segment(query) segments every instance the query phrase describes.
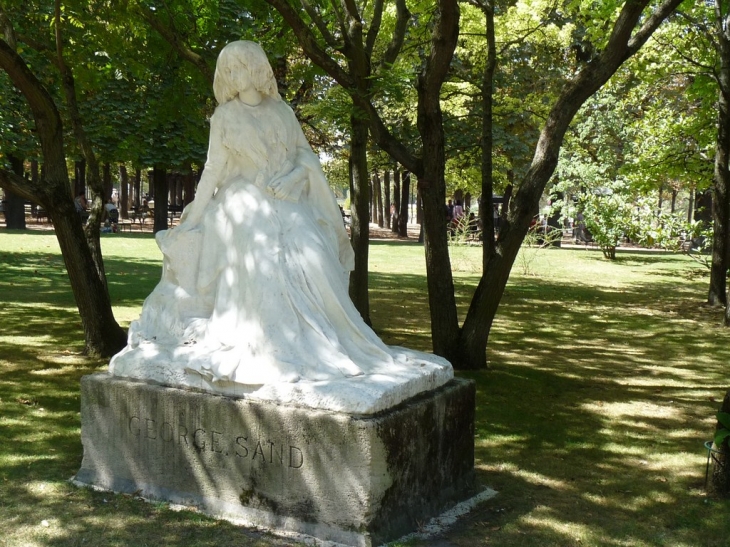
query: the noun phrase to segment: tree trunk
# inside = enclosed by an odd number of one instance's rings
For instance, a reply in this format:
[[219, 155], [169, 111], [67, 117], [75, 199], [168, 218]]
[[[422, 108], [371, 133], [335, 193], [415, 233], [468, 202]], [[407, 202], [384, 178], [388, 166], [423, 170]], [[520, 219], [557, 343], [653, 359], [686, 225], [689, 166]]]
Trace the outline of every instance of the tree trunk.
[[730, 39], [725, 32], [730, 32], [725, 26], [727, 14], [722, 13], [720, 3], [716, 3], [715, 31], [721, 64], [718, 76], [719, 88], [716, 147], [714, 173], [714, 184], [712, 206], [713, 225], [712, 256], [707, 304], [714, 306], [727, 306], [726, 283], [728, 264], [727, 248], [730, 217], [730, 172], [728, 171], [730, 154]]
[[149, 201], [154, 200], [155, 198], [154, 172], [154, 168], [153, 170], [147, 170], [146, 174], [147, 178], [147, 182]]
[[111, 166], [109, 162], [103, 163], [102, 172], [102, 185], [103, 189], [102, 200], [104, 204], [111, 198], [113, 189], [111, 173]]
[[401, 203], [401, 172], [397, 165], [393, 172], [393, 215], [391, 227], [391, 231], [396, 234], [399, 234]]
[[377, 215], [375, 196], [374, 177], [370, 177], [368, 180], [370, 196], [370, 209], [369, 216], [370, 222], [376, 223]]
[[495, 252], [495, 239], [494, 206], [493, 195], [494, 191], [493, 180], [493, 115], [494, 75], [497, 63], [496, 54], [496, 44], [494, 22], [494, 7], [492, 1], [481, 5], [486, 18], [487, 49], [488, 55], [482, 79], [482, 95], [483, 109], [482, 132], [481, 169], [481, 187], [480, 214], [482, 221], [482, 238], [483, 242], [482, 255], [482, 269], [486, 269], [487, 264]]
[[[11, 191], [6, 191], [5, 215], [6, 229], [26, 230], [25, 205], [26, 200], [22, 197]], [[11, 165], [13, 172], [21, 178], [24, 174], [23, 160], [13, 155], [8, 154], [8, 159]]]
[[71, 199], [67, 203], [52, 209], [52, 219], [81, 319], [85, 337], [85, 352], [97, 356], [112, 356], [126, 346], [126, 334], [116, 321], [113, 315], [110, 298], [106, 285], [96, 272], [96, 265], [86, 243], [86, 239]]
[[350, 119], [351, 128], [349, 168], [350, 175], [351, 209], [351, 241], [355, 255], [355, 267], [350, 276], [349, 291], [350, 297], [366, 323], [370, 325], [369, 308], [368, 282], [369, 234], [370, 197], [368, 176], [367, 159], [368, 122], [360, 119], [353, 114]]
[[127, 169], [124, 164], [119, 164], [120, 188], [120, 212], [121, 218], [129, 218], [129, 205], [130, 201], [129, 196], [129, 178]]
[[410, 172], [404, 172], [401, 177], [401, 191], [400, 208], [398, 222], [398, 236], [408, 238], [408, 231], [407, 227], [409, 218], [409, 207], [410, 185], [411, 179]]
[[74, 190], [73, 195], [75, 196], [86, 189], [86, 164], [85, 160], [81, 159], [74, 162], [74, 173], [75, 177], [74, 186]]
[[183, 193], [182, 200], [182, 205], [185, 206], [190, 203], [194, 198], [195, 192], [195, 188], [196, 176], [192, 169], [186, 174], [184, 181]]
[[[427, 80], [427, 73], [422, 73], [417, 84], [418, 96], [417, 123], [423, 144], [423, 178], [418, 181], [418, 187], [423, 206], [423, 229], [433, 350], [435, 354], [445, 357], [457, 367], [459, 330], [452, 273], [449, 256], [447, 232], [444, 228], [444, 208], [446, 201], [444, 135], [439, 93], [435, 92]], [[449, 31], [454, 34], [447, 39], [455, 41], [458, 28], [458, 8], [454, 5], [457, 27]]]
[[20, 196], [10, 191], [6, 191], [5, 213], [4, 211], [6, 227], [7, 229], [22, 230], [27, 229], [26, 218], [26, 200]]
[[391, 229], [391, 224], [392, 218], [390, 188], [391, 190], [390, 177], [390, 171], [386, 170], [384, 172], [384, 180], [383, 191], [384, 203], [383, 207], [384, 215], [385, 226], [387, 229]]
[[384, 215], [382, 193], [382, 187], [380, 178], [377, 170], [374, 175], [373, 181], [373, 185], [375, 190], [375, 199], [374, 199], [376, 206], [377, 217], [375, 221], [380, 229], [384, 227]]
[[695, 195], [695, 191], [694, 187], [690, 187], [689, 191], [688, 202], [687, 219], [687, 223], [691, 223], [693, 221], [694, 217]]
[[[709, 494], [725, 498], [730, 497], [730, 451], [729, 438], [727, 438], [718, 446], [713, 443], [710, 455], [710, 465], [707, 489]], [[730, 413], [730, 391], [727, 391], [722, 404], [719, 410], [724, 413]], [[715, 431], [725, 428], [718, 420]]]
[[137, 168], [135, 171], [133, 182], [134, 192], [133, 205], [138, 211], [141, 206], [141, 169]]
[[153, 184], [155, 197], [154, 212], [154, 224], [153, 229], [154, 233], [168, 229], [168, 205], [167, 201], [168, 191], [167, 173], [165, 168], [159, 165], [155, 165], [153, 169]]

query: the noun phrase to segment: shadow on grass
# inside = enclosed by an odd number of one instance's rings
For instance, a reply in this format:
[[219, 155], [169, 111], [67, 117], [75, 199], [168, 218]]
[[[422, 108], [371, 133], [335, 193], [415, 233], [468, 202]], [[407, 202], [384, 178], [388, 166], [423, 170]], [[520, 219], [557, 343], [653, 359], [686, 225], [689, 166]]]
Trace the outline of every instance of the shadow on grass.
[[[492, 333], [489, 348], [490, 370], [459, 374], [477, 381], [476, 461], [479, 481], [498, 490], [500, 495], [476, 509], [439, 543], [443, 545], [725, 545], [730, 534], [729, 504], [703, 497], [704, 457], [702, 443], [712, 432], [712, 417], [727, 386], [727, 364], [730, 360], [730, 336], [716, 326], [719, 314], [700, 305], [704, 287], [652, 268], [672, 261], [659, 255], [621, 256], [618, 266], [651, 266], [649, 282], [626, 282], [613, 287], [518, 276], [510, 282]], [[83, 336], [60, 256], [41, 252], [0, 252], [0, 283], [5, 287], [6, 303], [0, 310], [0, 518], [10, 545], [286, 545], [295, 543], [264, 536], [187, 512], [175, 513], [163, 504], [146, 504], [133, 497], [78, 489], [65, 482], [79, 469], [82, 451], [79, 435], [79, 380], [82, 375], [104, 369], [106, 364], [80, 356]], [[375, 328], [387, 343], [429, 350], [428, 305], [424, 275], [371, 273], [371, 311]], [[160, 277], [159, 261], [108, 258], [106, 263], [113, 302], [138, 308]], [[476, 278], [456, 278], [457, 301], [463, 314]]]
[[[725, 545], [730, 532], [729, 503], [704, 497], [705, 442], [714, 429], [712, 417], [727, 386], [726, 362], [730, 362], [730, 338], [721, 325], [722, 311], [703, 306], [704, 283], [689, 283], [694, 276], [676, 270], [677, 255], [622, 255], [611, 268], [642, 268], [642, 281], [626, 281], [615, 286], [516, 276], [509, 283], [489, 344], [490, 371], [460, 374], [477, 380], [477, 462], [480, 482], [498, 490], [501, 494], [481, 507], [446, 537], [456, 546], [488, 542], [500, 545]], [[376, 329], [386, 341], [430, 350], [430, 338], [422, 329], [429, 319], [425, 277], [371, 274], [373, 293], [371, 312]], [[477, 276], [455, 278], [457, 300], [463, 319]], [[586, 259], [605, 265], [599, 254]]]
[[703, 497], [705, 455], [702, 443], [712, 434], [714, 413], [727, 386], [726, 362], [730, 361], [729, 333], [718, 327], [720, 312], [703, 307], [695, 287], [680, 286], [674, 281], [626, 284], [617, 290], [534, 279], [517, 279], [510, 286], [489, 344], [491, 371], [463, 374], [478, 381], [477, 452], [481, 480], [500, 491], [500, 495], [469, 519], [454, 540], [487, 536], [497, 545], [726, 545], [730, 524], [722, 515], [730, 505]]

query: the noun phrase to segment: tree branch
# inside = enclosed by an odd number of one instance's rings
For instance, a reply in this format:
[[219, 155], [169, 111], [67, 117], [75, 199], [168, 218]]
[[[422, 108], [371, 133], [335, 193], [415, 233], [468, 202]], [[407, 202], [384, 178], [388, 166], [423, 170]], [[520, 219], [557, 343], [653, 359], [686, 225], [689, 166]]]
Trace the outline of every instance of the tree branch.
[[203, 75], [209, 82], [212, 85], [214, 78], [214, 72], [209, 65], [205, 58], [195, 52], [187, 46], [179, 35], [159, 21], [149, 9], [139, 7], [138, 12], [144, 20], [148, 22], [152, 28], [160, 34], [182, 58], [189, 62], [198, 68]]
[[54, 15], [57, 65], [60, 71], [67, 104], [75, 137], [88, 165], [90, 185], [95, 193], [102, 196], [103, 192], [98, 161], [85, 131], [78, 105], [74, 78], [72, 71], [65, 62], [63, 54], [63, 43], [61, 33], [61, 17], [60, 0], [55, 0], [55, 8]]
[[377, 37], [379, 33], [382, 20], [383, 4], [383, 0], [376, 0], [373, 9], [373, 16], [367, 33], [365, 46], [368, 56], [372, 56], [372, 54]]
[[38, 196], [37, 189], [30, 188], [24, 178], [10, 171], [4, 169], [0, 169], [0, 187], [11, 193], [15, 194], [25, 199], [35, 203], [38, 202]]
[[16, 34], [12, 24], [10, 20], [7, 16], [2, 8], [0, 6], [0, 29], [2, 32], [5, 40], [12, 49], [15, 50], [17, 49], [17, 43]]
[[286, 0], [265, 0], [279, 12], [287, 24], [291, 27], [305, 54], [317, 65], [328, 73], [351, 97], [355, 106], [360, 108], [368, 115], [371, 135], [373, 139], [397, 161], [407, 169], [418, 176], [423, 169], [421, 160], [413, 156], [406, 146], [393, 136], [383, 122], [378, 112], [370, 100], [362, 95], [352, 75], [346, 71], [330, 56], [320, 47], [310, 27], [303, 20], [300, 14], [293, 9]]
[[636, 53], [644, 44], [663, 21], [681, 4], [683, 0], [664, 0], [653, 12], [646, 20], [641, 27], [628, 42], [626, 55], [624, 60]]
[[381, 60], [380, 66], [383, 67], [393, 64], [399, 55], [405, 40], [405, 37], [411, 15], [407, 8], [405, 0], [396, 0], [397, 17], [395, 27], [392, 38]]
[[45, 162], [58, 162], [65, 165], [65, 157], [63, 153], [63, 132], [60, 116], [53, 100], [42, 84], [30, 70], [23, 60], [4, 40], [0, 39], [0, 68], [6, 71], [13, 83], [23, 94], [31, 109], [36, 125], [36, 129], [39, 135], [50, 135], [52, 138], [39, 138]]
[[319, 45], [311, 29], [302, 19], [300, 15], [289, 4], [286, 0], [265, 0], [279, 12], [285, 21], [291, 28], [305, 53], [312, 61], [323, 69], [339, 84], [346, 89], [351, 89], [353, 85], [353, 81], [350, 77], [335, 60], [326, 53]]
[[439, 15], [432, 34], [432, 45], [425, 69], [421, 76], [424, 92], [429, 95], [437, 95], [448, 73], [458, 35], [459, 8], [457, 0], [439, 0], [438, 7]]
[[347, 36], [348, 33], [343, 14], [340, 10], [340, 6], [338, 5], [337, 0], [329, 0], [335, 14], [335, 16], [340, 27], [340, 31], [343, 36]]
[[321, 16], [307, 0], [300, 0], [303, 7], [322, 36], [326, 44], [336, 50], [340, 50], [343, 47], [329, 31]]

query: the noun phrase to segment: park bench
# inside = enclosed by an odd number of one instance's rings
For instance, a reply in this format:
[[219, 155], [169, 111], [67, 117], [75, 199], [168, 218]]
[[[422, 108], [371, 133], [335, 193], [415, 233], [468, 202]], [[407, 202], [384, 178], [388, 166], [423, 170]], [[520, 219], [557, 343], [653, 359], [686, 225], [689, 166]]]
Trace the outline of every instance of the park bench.
[[168, 206], [168, 216], [171, 224], [173, 223], [175, 218], [179, 218], [181, 216], [184, 206], [182, 205], [172, 205], [172, 204]]
[[37, 223], [39, 223], [42, 221], [48, 220], [49, 218], [48, 214], [46, 210], [40, 207], [38, 207], [33, 213], [32, 211], [32, 216], [35, 218]]
[[145, 223], [147, 216], [149, 216], [149, 211], [144, 209], [140, 209], [132, 208], [132, 211], [129, 212], [128, 217], [133, 223], [137, 221], [140, 225]]
[[120, 220], [117, 225], [120, 232], [128, 231], [130, 232], [132, 231], [133, 221], [129, 220]]

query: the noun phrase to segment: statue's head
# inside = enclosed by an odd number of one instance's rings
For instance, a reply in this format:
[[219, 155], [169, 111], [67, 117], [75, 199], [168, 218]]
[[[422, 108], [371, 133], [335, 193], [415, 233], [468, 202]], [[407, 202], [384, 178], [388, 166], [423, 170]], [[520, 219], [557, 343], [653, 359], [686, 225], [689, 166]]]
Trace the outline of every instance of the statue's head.
[[259, 44], [249, 41], [236, 41], [228, 44], [221, 51], [217, 60], [213, 86], [216, 99], [220, 105], [229, 101], [248, 88], [252, 87], [262, 94], [276, 99], [280, 99], [274, 74], [265, 53]]

